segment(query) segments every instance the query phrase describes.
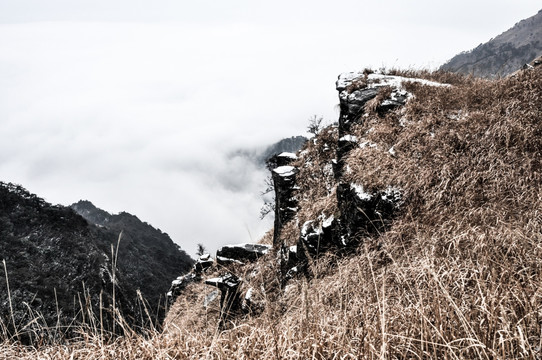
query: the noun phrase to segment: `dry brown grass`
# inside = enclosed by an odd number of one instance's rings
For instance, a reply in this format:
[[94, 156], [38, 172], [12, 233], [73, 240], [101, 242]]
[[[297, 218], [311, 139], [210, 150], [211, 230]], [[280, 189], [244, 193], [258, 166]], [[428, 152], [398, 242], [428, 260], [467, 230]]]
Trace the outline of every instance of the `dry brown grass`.
[[[83, 359], [485, 359], [540, 359], [542, 355], [542, 213], [542, 68], [497, 81], [467, 79], [451, 76], [454, 88], [434, 88], [410, 83], [409, 88], [416, 96], [404, 108], [380, 118], [375, 113], [356, 129], [356, 135], [377, 144], [377, 148], [361, 148], [352, 152], [348, 160], [348, 179], [374, 189], [394, 185], [405, 190], [403, 210], [389, 230], [378, 238], [368, 238], [355, 256], [339, 259], [330, 254], [315, 263], [313, 280], [293, 279], [282, 294], [271, 285], [260, 292], [259, 299], [265, 307], [261, 314], [246, 315], [231, 321], [225, 331], [217, 328], [217, 308], [203, 308], [202, 297], [213, 289], [194, 284], [171, 312], [165, 330], [146, 337], [132, 333], [108, 342], [102, 340], [98, 334], [82, 334], [80, 339], [63, 345], [26, 348], [8, 340], [1, 347], [0, 358]], [[330, 161], [322, 141], [310, 144], [300, 161], [300, 219], [316, 218], [324, 211], [336, 211], [332, 191], [325, 183], [331, 179], [317, 167]], [[254, 272], [256, 265], [246, 266], [243, 275], [255, 289], [272, 281], [277, 262], [270, 257], [260, 263], [264, 270]], [[448, 75], [427, 75], [434, 80]], [[387, 153], [392, 145], [396, 156]], [[381, 262], [383, 255], [393, 261]]]
[[336, 156], [338, 137], [338, 130], [336, 126], [331, 125], [321, 131], [318, 137], [308, 141], [299, 159], [294, 165], [299, 168], [299, 172], [297, 176], [297, 182], [300, 189], [297, 194], [299, 201], [299, 208], [298, 217], [292, 221], [288, 225], [296, 228], [296, 234], [291, 233], [294, 238], [287, 239], [286, 243], [292, 245], [296, 243], [299, 233], [299, 229], [306, 221], [316, 219], [319, 215], [324, 214], [328, 217], [337, 211], [335, 188], [335, 181], [332, 166], [332, 161]]

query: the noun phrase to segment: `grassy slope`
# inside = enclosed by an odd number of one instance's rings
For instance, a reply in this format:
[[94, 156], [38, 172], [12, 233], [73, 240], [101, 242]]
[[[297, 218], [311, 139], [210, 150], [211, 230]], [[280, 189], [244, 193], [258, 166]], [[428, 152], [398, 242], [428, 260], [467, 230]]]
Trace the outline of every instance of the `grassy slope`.
[[[367, 147], [354, 150], [348, 160], [348, 180], [376, 189], [392, 185], [405, 190], [403, 210], [388, 231], [377, 238], [368, 238], [355, 256], [339, 259], [330, 254], [313, 265], [315, 277], [309, 282], [303, 279], [292, 280], [284, 295], [270, 293], [261, 300], [266, 306], [261, 314], [238, 319], [228, 330], [217, 331], [217, 309], [202, 307], [202, 285], [196, 285], [173, 307], [166, 331], [152, 333], [148, 339], [132, 334], [104, 344], [96, 333], [69, 345], [26, 349], [6, 340], [0, 356], [101, 359], [212, 358], [232, 359], [307, 358], [449, 358], [537, 358], [540, 354], [542, 323], [542, 234], [542, 191], [542, 68], [493, 82], [432, 74], [421, 75], [454, 84], [452, 88], [435, 88], [412, 84], [407, 86], [416, 96], [406, 106], [381, 118], [372, 113], [356, 130], [358, 137], [376, 143], [376, 148]], [[335, 130], [323, 130], [319, 143], [310, 143], [301, 161], [300, 222], [337, 212], [331, 175], [324, 168], [334, 151], [325, 149], [324, 143], [334, 143]], [[262, 261], [261, 281], [269, 289], [274, 260]], [[295, 242], [300, 225], [292, 222], [284, 232]], [[395, 156], [387, 152], [393, 145]]]

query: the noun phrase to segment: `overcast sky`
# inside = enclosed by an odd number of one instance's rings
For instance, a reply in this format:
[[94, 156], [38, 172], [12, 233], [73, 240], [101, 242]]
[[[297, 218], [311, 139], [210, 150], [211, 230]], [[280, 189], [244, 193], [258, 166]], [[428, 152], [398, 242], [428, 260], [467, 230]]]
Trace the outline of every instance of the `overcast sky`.
[[228, 156], [233, 150], [265, 146], [282, 138], [305, 133], [308, 118], [314, 114], [323, 115], [327, 122], [337, 121], [335, 81], [339, 73], [368, 67], [435, 68], [459, 52], [470, 49], [512, 27], [517, 21], [535, 15], [542, 7], [539, 1], [444, 1], [425, 0], [353, 1], [276, 1], [95, 0], [0, 0], [0, 181], [18, 183], [52, 203], [67, 205], [85, 198], [109, 212], [127, 211], [167, 233], [189, 253], [194, 255], [197, 242], [214, 251], [220, 245], [258, 240], [271, 223], [258, 221], [264, 173], [242, 159]]

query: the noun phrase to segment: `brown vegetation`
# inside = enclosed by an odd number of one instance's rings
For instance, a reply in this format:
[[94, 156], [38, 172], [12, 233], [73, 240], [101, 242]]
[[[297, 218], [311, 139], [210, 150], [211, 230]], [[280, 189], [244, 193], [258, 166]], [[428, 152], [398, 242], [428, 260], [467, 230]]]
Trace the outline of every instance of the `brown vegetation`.
[[[251, 286], [265, 288], [261, 293], [262, 312], [233, 319], [225, 329], [217, 329], [218, 309], [202, 306], [204, 290], [195, 285], [174, 306], [163, 331], [153, 331], [145, 337], [128, 331], [125, 335], [106, 342], [98, 332], [83, 330], [79, 340], [56, 346], [21, 347], [14, 339], [5, 339], [0, 355], [7, 358], [96, 359], [359, 359], [488, 359], [541, 358], [542, 339], [542, 168], [542, 68], [494, 81], [480, 80], [439, 73], [415, 74], [432, 80], [453, 82], [453, 87], [432, 87], [411, 83], [406, 87], [415, 95], [404, 108], [399, 108], [381, 117], [373, 112], [355, 129], [357, 138], [376, 143], [376, 147], [358, 148], [351, 152], [348, 161], [347, 179], [373, 190], [393, 186], [404, 190], [402, 210], [387, 232], [367, 239], [355, 255], [341, 258], [329, 254], [312, 264], [313, 279], [295, 278], [280, 293], [277, 286], [268, 286], [276, 270], [276, 261], [270, 256], [245, 269], [246, 275], [259, 266], [261, 275], [253, 277]], [[305, 219], [317, 219], [320, 214], [337, 212], [330, 175], [322, 169], [333, 156], [336, 133], [332, 127], [321, 131], [317, 141], [309, 142], [300, 158], [299, 222], [291, 221], [286, 233], [294, 238]], [[382, 256], [392, 260], [382, 263]]]

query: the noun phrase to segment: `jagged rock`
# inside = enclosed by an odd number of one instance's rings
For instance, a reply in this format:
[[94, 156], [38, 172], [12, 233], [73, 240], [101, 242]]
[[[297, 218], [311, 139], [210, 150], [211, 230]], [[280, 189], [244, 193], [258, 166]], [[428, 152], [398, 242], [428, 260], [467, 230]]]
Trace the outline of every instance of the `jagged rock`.
[[195, 272], [191, 272], [189, 273], [178, 277], [176, 280], [172, 281], [171, 286], [166, 296], [167, 296], [168, 304], [171, 306], [182, 292], [188, 285], [192, 283], [201, 281], [201, 277]]
[[[294, 274], [300, 272], [306, 272], [308, 260], [320, 256], [318, 255], [333, 248], [338, 249], [344, 246], [340, 241], [340, 236], [338, 223], [332, 214], [329, 218], [321, 217], [322, 223], [312, 220], [305, 222], [302, 228], [301, 233], [296, 246], [296, 252], [295, 256], [297, 261], [294, 267], [290, 267], [285, 278], [289, 278]], [[295, 267], [295, 271], [291, 269]]]
[[379, 106], [380, 113], [383, 113], [397, 107], [404, 105], [408, 99], [411, 95], [405, 90], [401, 89], [393, 89], [389, 97], [381, 102]]
[[367, 102], [378, 95], [378, 89], [374, 88], [366, 88], [364, 89], [356, 90], [349, 94], [343, 91], [339, 95], [340, 99], [341, 115], [339, 119], [339, 136], [348, 133], [351, 129], [352, 125], [356, 123], [356, 120], [362, 116], [364, 112], [364, 107]]
[[239, 288], [241, 284], [241, 279], [230, 273], [223, 276], [206, 280], [205, 279], [205, 284], [217, 287], [221, 291], [220, 308], [220, 321], [219, 326], [223, 327], [227, 319], [231, 316], [242, 310], [242, 301], [239, 292]]
[[332, 164], [333, 164], [333, 168], [334, 174], [335, 179], [339, 179], [342, 174], [342, 170], [344, 166], [344, 162], [348, 153], [352, 150], [358, 146], [358, 140], [355, 136], [349, 135], [345, 135], [338, 140], [336, 153], [339, 160], [335, 160]]
[[289, 164], [293, 161], [297, 160], [298, 158], [296, 154], [289, 152], [283, 152], [279, 154], [278, 154], [276, 158], [277, 160], [277, 167], [280, 166], [288, 165]]
[[297, 264], [299, 259], [298, 256], [298, 250], [297, 245], [294, 245], [287, 248], [287, 262], [286, 260], [287, 268], [289, 269], [293, 267]]
[[241, 243], [243, 244], [230, 245], [226, 245], [217, 250], [217, 261], [230, 262], [228, 261], [237, 262], [243, 264], [244, 261], [254, 261], [263, 256], [267, 254], [271, 247], [270, 245], [263, 244]]
[[269, 159], [268, 163], [268, 167], [271, 172], [275, 194], [275, 218], [274, 223], [273, 246], [279, 249], [280, 245], [280, 235], [283, 225], [295, 216], [297, 212], [298, 200], [294, 194], [297, 189], [296, 184], [296, 176], [299, 171], [296, 167], [289, 165], [298, 158], [296, 155], [288, 153], [282, 153]]
[[394, 188], [390, 188], [372, 193], [365, 191], [363, 186], [355, 184], [343, 184], [338, 184], [337, 191], [338, 202], [341, 215], [340, 219], [341, 231], [341, 241], [345, 247], [354, 241], [354, 244], [359, 236], [382, 232], [388, 226], [396, 211], [398, 210], [402, 200], [402, 195], [400, 190]]
[[335, 178], [338, 179], [342, 176], [344, 166], [344, 162], [347, 155], [355, 146], [355, 142], [350, 139], [352, 126], [357, 123], [364, 113], [365, 104], [378, 95], [378, 88], [368, 86], [368, 74], [361, 72], [350, 72], [339, 75], [338, 79], [336, 83], [336, 88], [339, 93], [340, 107], [340, 112], [338, 129], [339, 133], [339, 140], [337, 148], [337, 159], [334, 168]]
[[295, 267], [290, 268], [287, 272], [285, 276], [285, 281], [287, 281], [293, 278], [297, 275], [299, 271], [298, 266], [293, 266]]
[[319, 225], [314, 221], [312, 220], [305, 222], [302, 228], [300, 238], [296, 248], [304, 250], [310, 254], [315, 255], [328, 249], [334, 244], [334, 235], [333, 231], [335, 222], [333, 215], [323, 225]]
[[217, 264], [222, 265], [227, 265], [234, 264], [243, 265], [245, 264], [241, 261], [235, 259], [219, 256], [217, 256], [216, 261], [217, 259]]
[[365, 113], [364, 108], [368, 101], [376, 97], [382, 89], [390, 88], [389, 95], [378, 104], [379, 111], [384, 112], [398, 106], [404, 105], [411, 95], [402, 87], [403, 82], [415, 82], [433, 86], [450, 86], [446, 84], [442, 84], [423, 79], [413, 78], [407, 78], [400, 76], [379, 74], [381, 73], [348, 72], [340, 75], [336, 83], [336, 88], [339, 93], [340, 106], [339, 129], [339, 137], [341, 138], [350, 134], [352, 125], [359, 122], [361, 117]]
[[[366, 141], [359, 140], [351, 134], [352, 125], [363, 122], [364, 107], [369, 100], [375, 99], [382, 89], [382, 99], [378, 98], [377, 113], [381, 114], [394, 108], [405, 104], [411, 96], [403, 87], [403, 82], [414, 82], [432, 86], [451, 86], [427, 80], [375, 73], [365, 72], [344, 73], [340, 75], [336, 84], [340, 99], [339, 138], [337, 149], [337, 158], [333, 165], [334, 177], [338, 181], [337, 190], [337, 201], [341, 216], [338, 220], [338, 225], [340, 229], [340, 242], [345, 246], [355, 235], [372, 233], [386, 227], [400, 200], [400, 192], [392, 191], [392, 195], [387, 194], [392, 190], [387, 189], [373, 194], [364, 193], [362, 187], [352, 184], [343, 182], [342, 178], [348, 153], [357, 146], [377, 146]], [[309, 234], [302, 238], [309, 249], [314, 235]], [[390, 156], [395, 156], [395, 150], [392, 146], [389, 150]], [[331, 242], [337, 244], [337, 238]]]
[[272, 170], [279, 167], [290, 165], [293, 161], [297, 160], [297, 155], [293, 153], [289, 152], [282, 152], [282, 153], [274, 155], [267, 160], [267, 166], [269, 170]]
[[214, 261], [210, 255], [211, 254], [202, 254], [198, 259], [194, 265], [194, 271], [197, 273], [201, 273], [203, 272], [214, 264]]
[[205, 280], [205, 284], [217, 287], [220, 290], [230, 291], [237, 288], [240, 285], [241, 281], [238, 277], [230, 273], [229, 273], [221, 277], [218, 277]]
[[521, 69], [522, 70], [528, 70], [533, 69], [541, 65], [542, 65], [542, 56], [539, 56], [539, 57], [535, 59], [529, 63], [524, 64]]

